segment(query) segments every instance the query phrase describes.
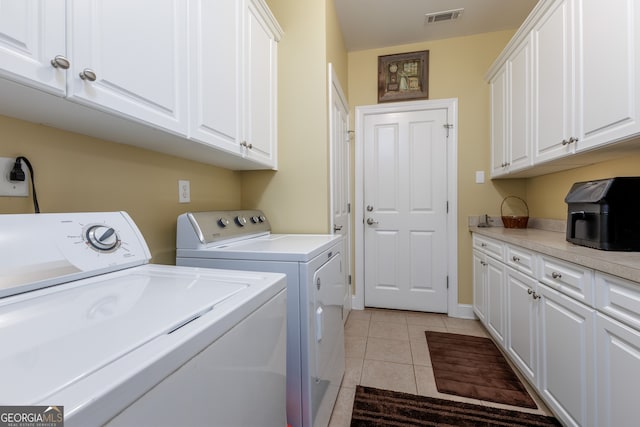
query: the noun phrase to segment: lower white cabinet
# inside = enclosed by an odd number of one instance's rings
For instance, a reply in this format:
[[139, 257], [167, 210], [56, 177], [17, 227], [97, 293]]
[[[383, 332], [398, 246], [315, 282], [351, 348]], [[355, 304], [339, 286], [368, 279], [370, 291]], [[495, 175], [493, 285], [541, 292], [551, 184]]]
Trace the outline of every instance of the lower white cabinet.
[[637, 386], [640, 382], [640, 332], [598, 312], [596, 316], [597, 378], [597, 426], [628, 426], [637, 425]]
[[562, 423], [568, 426], [626, 426], [635, 423], [635, 389], [640, 380], [640, 285], [594, 271], [586, 267], [566, 262], [494, 239], [473, 235], [474, 280], [474, 311], [495, 340]]
[[475, 249], [473, 252], [473, 308], [474, 312], [481, 322], [485, 323], [486, 313], [486, 255]]
[[549, 407], [555, 412], [565, 425], [574, 426], [595, 426], [595, 364], [594, 360], [595, 348], [593, 337], [595, 310], [544, 285], [539, 283], [538, 290], [540, 296], [539, 307], [539, 347], [540, 367], [538, 385], [538, 391]]
[[501, 262], [491, 257], [487, 257], [486, 262], [487, 275], [486, 276], [486, 292], [487, 304], [486, 327], [493, 336], [495, 340], [504, 346], [505, 338], [506, 307], [505, 302], [505, 265]]
[[508, 266], [506, 274], [506, 316], [508, 320], [507, 328], [506, 349], [512, 360], [531, 384], [536, 384], [538, 376], [538, 301], [540, 297], [537, 291], [537, 281], [532, 278]]
[[504, 344], [506, 327], [505, 302], [505, 271], [506, 267], [503, 262], [504, 246], [498, 241], [480, 236], [473, 235], [473, 248], [474, 300], [473, 307], [476, 314], [487, 328], [497, 342]]

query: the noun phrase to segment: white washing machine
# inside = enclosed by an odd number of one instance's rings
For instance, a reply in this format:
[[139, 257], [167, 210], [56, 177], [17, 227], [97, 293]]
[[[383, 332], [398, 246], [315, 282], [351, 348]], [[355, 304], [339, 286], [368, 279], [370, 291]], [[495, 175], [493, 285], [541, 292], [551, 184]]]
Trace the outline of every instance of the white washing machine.
[[344, 373], [344, 345], [343, 306], [346, 284], [341, 260], [343, 245], [340, 235], [271, 234], [268, 220], [260, 210], [240, 210], [236, 211], [216, 211], [187, 213], [179, 216], [177, 227], [177, 265], [186, 266], [224, 268], [255, 271], [279, 272], [287, 274], [288, 309], [287, 315], [287, 421], [293, 427], [327, 427]]
[[150, 254], [142, 235], [129, 216], [123, 212], [101, 213], [0, 215], [0, 400], [0, 405], [35, 405], [63, 409], [65, 426], [227, 426], [284, 427], [286, 423], [286, 282], [284, 274], [229, 271], [148, 264]]

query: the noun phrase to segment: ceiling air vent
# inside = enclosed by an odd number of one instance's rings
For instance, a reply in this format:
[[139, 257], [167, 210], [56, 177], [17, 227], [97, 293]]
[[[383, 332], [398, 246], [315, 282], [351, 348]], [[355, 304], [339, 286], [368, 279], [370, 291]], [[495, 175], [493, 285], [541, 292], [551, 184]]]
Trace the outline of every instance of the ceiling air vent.
[[430, 24], [439, 22], [450, 21], [460, 18], [462, 14], [464, 9], [460, 7], [460, 9], [451, 10], [439, 12], [425, 14], [425, 24]]

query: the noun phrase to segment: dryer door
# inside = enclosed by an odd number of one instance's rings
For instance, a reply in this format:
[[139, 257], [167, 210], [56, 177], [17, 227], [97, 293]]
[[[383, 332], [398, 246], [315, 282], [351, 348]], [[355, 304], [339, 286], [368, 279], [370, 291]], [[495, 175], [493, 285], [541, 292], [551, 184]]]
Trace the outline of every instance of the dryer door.
[[312, 377], [311, 382], [313, 426], [326, 426], [329, 421], [345, 369], [344, 348], [343, 310], [344, 294], [346, 285], [342, 271], [341, 254], [337, 253], [315, 272], [309, 294], [313, 296], [313, 331], [310, 336], [311, 362]]

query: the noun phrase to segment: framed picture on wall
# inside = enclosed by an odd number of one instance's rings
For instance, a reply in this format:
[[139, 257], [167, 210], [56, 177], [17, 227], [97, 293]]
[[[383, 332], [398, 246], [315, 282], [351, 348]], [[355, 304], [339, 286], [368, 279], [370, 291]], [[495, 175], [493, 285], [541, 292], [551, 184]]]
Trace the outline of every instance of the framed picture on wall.
[[408, 53], [378, 56], [378, 102], [386, 102], [419, 99], [428, 99], [428, 76], [429, 50], [413, 52]]

